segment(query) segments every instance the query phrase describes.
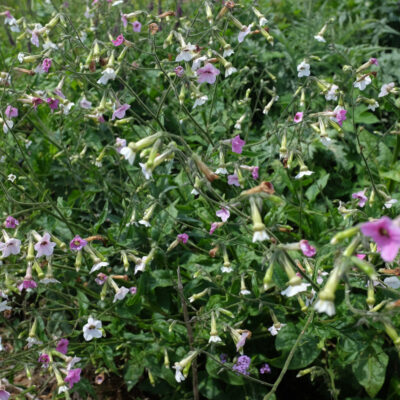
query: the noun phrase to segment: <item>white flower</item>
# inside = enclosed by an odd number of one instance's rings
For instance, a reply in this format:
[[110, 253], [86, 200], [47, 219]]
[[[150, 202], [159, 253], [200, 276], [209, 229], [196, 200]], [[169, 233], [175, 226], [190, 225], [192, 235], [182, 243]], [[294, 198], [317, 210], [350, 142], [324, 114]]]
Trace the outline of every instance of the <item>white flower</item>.
[[384, 279], [383, 282], [389, 287], [395, 289], [399, 289], [400, 287], [400, 281], [396, 276], [392, 276]]
[[369, 104], [367, 108], [372, 111], [376, 111], [374, 110], [379, 107], [379, 103], [376, 101], [375, 100], [373, 104]]
[[268, 330], [271, 334], [272, 336], [276, 336], [281, 328], [286, 325], [281, 323], [277, 327], [274, 323], [270, 328], [269, 326]]
[[193, 109], [204, 104], [208, 99], [208, 96], [206, 95], [202, 95], [198, 97], [197, 97], [194, 103], [193, 108]]
[[253, 243], [259, 241], [269, 240], [270, 238], [266, 231], [264, 230], [260, 230], [262, 231], [256, 231], [253, 233], [253, 237], [252, 241]]
[[141, 258], [140, 261], [136, 264], [134, 274], [135, 274], [140, 271], [143, 272], [145, 270], [146, 264], [147, 256], [145, 256]]
[[304, 77], [310, 76], [310, 65], [304, 61], [303, 61], [297, 66], [298, 76], [299, 77]]
[[389, 199], [391, 200], [387, 200], [384, 205], [385, 208], [389, 209], [393, 206], [392, 205], [398, 202], [398, 200], [394, 199]]
[[91, 270], [90, 269], [90, 273], [92, 273], [99, 270], [100, 269], [104, 266], [108, 266], [110, 264], [107, 262], [99, 262], [95, 264], [94, 264]]
[[14, 125], [14, 122], [11, 120], [5, 120], [3, 126], [3, 131], [4, 133], [8, 133], [10, 129], [12, 129]]
[[217, 174], [227, 175], [228, 173], [229, 172], [225, 169], [227, 168], [221, 167], [220, 167], [214, 172]]
[[0, 351], [3, 351], [2, 340], [1, 336], [0, 339]]
[[315, 35], [314, 38], [315, 39], [320, 42], [326, 42], [326, 41], [322, 35]]
[[63, 386], [59, 386], [58, 389], [58, 394], [65, 393], [63, 392], [68, 392], [68, 387], [64, 385]]
[[234, 55], [234, 50], [232, 49], [230, 45], [229, 45], [224, 49], [223, 56], [225, 58], [231, 56], [233, 53]]
[[198, 71], [196, 70], [200, 68], [202, 62], [208, 59], [207, 58], [206, 56], [202, 56], [193, 60], [192, 68], [191, 66], [192, 71]]
[[151, 223], [150, 225], [149, 221], [143, 219], [139, 221], [139, 224], [144, 225], [146, 227], [151, 227]]
[[16, 178], [17, 177], [13, 174], [9, 174], [8, 176], [8, 180], [12, 182], [14, 182]]
[[30, 348], [34, 345], [42, 345], [43, 343], [43, 342], [34, 337], [29, 337], [25, 340], [29, 343], [27, 343], [27, 347]]
[[221, 268], [221, 272], [225, 273], [229, 273], [233, 271], [234, 270], [230, 267], [228, 267], [222, 266]]
[[129, 163], [131, 165], [133, 165], [136, 155], [136, 154], [130, 147], [126, 146], [121, 149], [120, 152]]
[[19, 62], [22, 63], [24, 60], [24, 53], [20, 52], [17, 57]]
[[13, 309], [11, 307], [7, 305], [7, 300], [0, 302], [0, 312], [7, 311], [5, 310], [9, 310]]
[[281, 295], [283, 295], [289, 297], [295, 296], [298, 293], [306, 291], [308, 286], [310, 286], [311, 285], [306, 283], [302, 283], [298, 285], [289, 285], [285, 290], [281, 291]]
[[48, 40], [42, 45], [44, 46], [42, 46], [44, 50], [52, 49], [57, 50], [58, 50], [58, 46], [54, 43], [49, 40]]
[[67, 366], [67, 370], [71, 370], [75, 364], [79, 362], [80, 360], [81, 362], [81, 358], [75, 356], [68, 362]]
[[147, 167], [145, 163], [139, 163], [140, 166], [142, 170], [142, 172], [146, 180], [149, 180], [152, 176], [152, 170], [148, 168]]
[[337, 85], [333, 84], [329, 87], [329, 88], [328, 92], [325, 95], [326, 100], [329, 101], [331, 100], [336, 101], [338, 98], [337, 93], [339, 88]]
[[191, 194], [192, 194], [196, 196], [197, 195], [199, 195], [199, 192], [194, 188], [193, 190], [192, 188]]
[[99, 84], [107, 85], [105, 84], [107, 84], [109, 80], [114, 80], [116, 77], [116, 72], [111, 68], [106, 68], [102, 73], [102, 74], [101, 78], [96, 82]]
[[114, 303], [118, 300], [123, 300], [129, 292], [129, 289], [125, 287], [120, 287], [114, 297], [113, 302]]
[[244, 289], [240, 291], [240, 294], [243, 295], [248, 295], [252, 293], [247, 289]]
[[239, 31], [238, 38], [238, 42], [241, 43], [242, 43], [245, 37], [249, 34], [250, 34], [253, 24], [248, 25], [250, 26], [244, 26], [240, 32]]
[[359, 89], [361, 91], [365, 90], [366, 86], [368, 86], [372, 81], [369, 75], [365, 75], [362, 79], [356, 80], [353, 84], [354, 87]]
[[331, 145], [332, 141], [332, 139], [327, 136], [321, 136], [320, 138], [321, 142], [324, 146], [329, 147]]
[[180, 363], [174, 363], [176, 364], [172, 367], [175, 369], [176, 369], [175, 376], [176, 381], [179, 383], [185, 380], [185, 376], [182, 373], [182, 367], [178, 364]]
[[99, 320], [92, 319], [91, 315], [88, 319], [88, 323], [83, 327], [83, 335], [85, 340], [88, 341], [92, 340], [94, 338], [101, 338], [102, 336], [102, 332], [101, 330], [102, 326], [102, 322]]
[[175, 61], [179, 62], [180, 61], [191, 61], [195, 54], [194, 53], [195, 49], [196, 51], [196, 46], [189, 43], [185, 46], [182, 47], [180, 52], [176, 58]]
[[68, 101], [65, 104], [61, 103], [60, 102], [60, 107], [64, 115], [68, 115], [71, 109], [74, 105], [75, 103]]
[[325, 300], [318, 299], [314, 306], [315, 310], [320, 313], [325, 313], [329, 316], [333, 316], [335, 313], [335, 306], [333, 301]]
[[315, 172], [307, 170], [302, 170], [304, 171], [300, 170], [300, 171], [295, 177], [295, 179], [300, 179], [304, 176], [309, 176], [313, 174]]
[[384, 84], [383, 84], [380, 90], [378, 97], [383, 97], [389, 94], [389, 92], [393, 89], [395, 85], [394, 82], [390, 82], [392, 83]]
[[232, 67], [227, 68], [225, 71], [225, 77], [227, 77], [236, 72], [237, 72], [237, 69], [231, 66]]
[[259, 25], [262, 27], [268, 23], [268, 21], [265, 17], [261, 17], [259, 20]]
[[222, 339], [217, 335], [211, 335], [209, 339], [209, 343], [215, 343], [222, 342]]

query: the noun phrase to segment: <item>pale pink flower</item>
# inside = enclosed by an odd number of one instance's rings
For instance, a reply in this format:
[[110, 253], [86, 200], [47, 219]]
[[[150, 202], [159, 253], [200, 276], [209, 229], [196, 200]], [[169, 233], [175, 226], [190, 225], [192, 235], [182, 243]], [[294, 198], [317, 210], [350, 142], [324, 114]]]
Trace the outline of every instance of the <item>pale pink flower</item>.
[[113, 113], [112, 118], [111, 120], [115, 120], [115, 118], [121, 119], [125, 117], [125, 114], [127, 110], [131, 108], [132, 107], [128, 104], [123, 104], [123, 105], [116, 109]]
[[53, 250], [57, 243], [51, 242], [50, 235], [49, 233], [45, 233], [38, 243], [36, 243], [34, 247], [37, 252], [36, 258], [37, 257], [46, 256], [50, 256], [53, 254]]
[[252, 176], [254, 180], [257, 180], [259, 177], [259, 168], [258, 166], [254, 166], [253, 168], [252, 166]]
[[232, 147], [232, 152], [234, 152], [238, 154], [240, 154], [242, 153], [242, 149], [246, 142], [245, 141], [241, 139], [239, 135], [238, 135], [233, 138], [231, 143]]
[[200, 68], [196, 71], [196, 73], [198, 77], [198, 83], [201, 83], [200, 84], [205, 82], [210, 84], [214, 84], [216, 80], [217, 75], [219, 75], [220, 71], [210, 63], [207, 63], [204, 67]]
[[19, 254], [20, 250], [21, 242], [19, 239], [13, 238], [8, 238], [4, 243], [0, 241], [0, 251], [2, 251], [2, 257], [5, 258], [11, 255], [11, 254], [15, 255]]
[[359, 200], [358, 205], [360, 207], [364, 207], [368, 199], [365, 195], [365, 191], [366, 191], [365, 189], [363, 190], [352, 194], [352, 198], [354, 199], [358, 199]]
[[219, 226], [219, 223], [215, 222], [214, 221], [211, 225], [209, 233], [211, 236]]
[[128, 24], [128, 19], [127, 21], [126, 15], [121, 13], [121, 20], [123, 24], [124, 28], [126, 28]]
[[229, 185], [233, 185], [239, 187], [240, 187], [240, 185], [237, 174], [232, 174], [234, 175], [228, 175], [228, 183]]
[[300, 248], [303, 253], [306, 257], [312, 257], [316, 254], [316, 250], [315, 247], [311, 246], [307, 240], [300, 240]]
[[13, 217], [12, 216], [8, 216], [5, 221], [5, 227], [8, 228], [14, 229], [15, 228], [19, 225], [19, 221]]
[[126, 147], [126, 139], [122, 139], [118, 137], [116, 139], [115, 146], [118, 153], [121, 153], [121, 149], [125, 147]]
[[8, 119], [19, 116], [18, 115], [18, 109], [9, 105], [6, 107], [5, 114]]
[[222, 221], [225, 222], [229, 219], [230, 215], [230, 213], [228, 209], [224, 207], [223, 208], [217, 211], [216, 214], [217, 217], [221, 218]]
[[142, 31], [141, 30], [142, 25], [139, 21], [135, 21], [132, 23], [133, 31], [138, 33]]
[[239, 31], [238, 38], [238, 42], [241, 43], [242, 43], [246, 36], [251, 33], [251, 25], [247, 26], [244, 26], [240, 32]]
[[180, 66], [175, 67], [174, 71], [175, 73], [178, 77], [182, 77], [184, 75], [185, 71], [183, 67], [179, 65]]

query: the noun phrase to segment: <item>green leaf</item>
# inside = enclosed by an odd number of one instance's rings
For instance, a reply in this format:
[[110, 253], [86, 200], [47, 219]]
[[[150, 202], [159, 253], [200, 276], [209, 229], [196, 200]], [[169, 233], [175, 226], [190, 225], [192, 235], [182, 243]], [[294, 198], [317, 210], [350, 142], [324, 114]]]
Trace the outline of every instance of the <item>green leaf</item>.
[[[318, 356], [320, 352], [320, 348], [318, 348], [318, 339], [315, 335], [306, 332], [302, 337], [291, 362], [290, 361], [289, 369], [299, 369], [304, 368], [313, 362]], [[288, 324], [281, 329], [276, 337], [275, 346], [278, 351], [283, 351], [281, 356], [270, 361], [271, 364], [277, 367], [282, 367], [288, 355], [295, 343], [301, 331], [301, 327], [296, 326], [292, 324]]]
[[94, 226], [93, 229], [94, 233], [97, 233], [100, 227], [104, 222], [107, 216], [108, 210], [108, 199], [105, 204], [104, 208], [100, 216], [98, 221], [97, 222]]
[[392, 170], [391, 171], [385, 172], [380, 172], [380, 176], [383, 178], [385, 178], [398, 182], [400, 182], [400, 171]]
[[124, 374], [124, 380], [126, 381], [127, 385], [127, 390], [129, 391], [136, 385], [144, 371], [144, 367], [136, 362], [129, 364]]
[[385, 380], [385, 376], [389, 358], [379, 345], [374, 343], [363, 352], [359, 356], [352, 365], [352, 369], [355, 376], [360, 385], [364, 387], [369, 396], [373, 398], [379, 392], [383, 385]]
[[308, 188], [305, 194], [307, 198], [311, 201], [314, 201], [319, 193], [321, 193], [327, 184], [330, 175], [326, 174], [318, 180]]

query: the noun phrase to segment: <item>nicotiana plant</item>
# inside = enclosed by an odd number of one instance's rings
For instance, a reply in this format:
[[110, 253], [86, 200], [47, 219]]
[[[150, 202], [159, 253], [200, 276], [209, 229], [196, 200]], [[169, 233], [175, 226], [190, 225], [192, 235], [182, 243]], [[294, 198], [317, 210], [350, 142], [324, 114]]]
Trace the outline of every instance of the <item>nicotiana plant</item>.
[[250, 399], [285, 399], [292, 395], [325, 399], [397, 398], [400, 394], [399, 364], [400, 338], [398, 333], [400, 221], [399, 215], [400, 88], [385, 60], [396, 57], [397, 32], [390, 24], [397, 3], [318, 2], [150, 1], [95, 0], [86, 2], [35, 1], [1, 4], [0, 117], [1, 256], [0, 277], [0, 398], [59, 398]]

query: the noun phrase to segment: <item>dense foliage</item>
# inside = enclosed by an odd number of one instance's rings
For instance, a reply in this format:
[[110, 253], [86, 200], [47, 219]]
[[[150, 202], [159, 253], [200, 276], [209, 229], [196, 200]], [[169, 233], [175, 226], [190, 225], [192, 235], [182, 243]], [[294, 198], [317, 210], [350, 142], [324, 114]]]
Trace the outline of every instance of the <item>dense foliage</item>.
[[400, 190], [399, 62], [398, 1], [339, 1], [164, 1], [96, 0], [87, 2], [50, 0], [4, 1], [0, 6], [0, 148], [1, 259], [0, 274], [0, 400], [11, 398], [139, 399], [289, 399], [395, 399], [400, 397], [399, 279], [398, 252], [400, 245]]

